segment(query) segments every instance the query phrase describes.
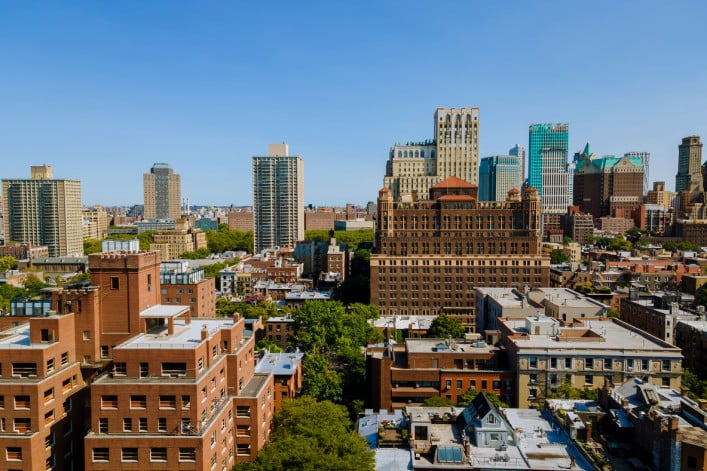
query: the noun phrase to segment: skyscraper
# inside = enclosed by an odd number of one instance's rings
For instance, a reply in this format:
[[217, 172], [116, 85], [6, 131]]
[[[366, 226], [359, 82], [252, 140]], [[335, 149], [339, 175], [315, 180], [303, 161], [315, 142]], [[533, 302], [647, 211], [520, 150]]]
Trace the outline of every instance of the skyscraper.
[[567, 167], [569, 124], [530, 124], [529, 129], [529, 156], [528, 183], [537, 189], [541, 199], [541, 208], [544, 213], [565, 213], [571, 201], [568, 190], [569, 180]]
[[389, 158], [386, 164], [386, 174], [384, 178], [384, 187], [390, 189], [394, 199], [415, 193], [421, 198], [426, 198], [432, 186], [448, 177], [453, 176], [474, 184], [478, 184], [478, 146], [479, 108], [440, 108], [435, 111], [434, 140], [415, 143], [397, 144], [390, 150]]
[[702, 156], [702, 145], [699, 136], [689, 136], [682, 139], [682, 143], [679, 145], [678, 166], [678, 172], [676, 176], [676, 189], [679, 199], [679, 209], [678, 213], [680, 218], [695, 219], [702, 219], [707, 217], [707, 193], [705, 193], [701, 162]]
[[520, 157], [511, 155], [499, 155], [482, 158], [479, 171], [479, 199], [482, 201], [505, 201], [508, 196], [508, 192], [512, 189], [520, 190], [521, 186], [521, 161]]
[[630, 158], [635, 157], [640, 159], [642, 163], [644, 173], [643, 180], [643, 195], [646, 195], [649, 190], [649, 169], [650, 153], [642, 151], [632, 151], [624, 154], [624, 157]]
[[525, 183], [526, 174], [525, 176], [526, 160], [526, 148], [517, 144], [509, 150], [509, 155], [519, 157], [520, 161], [521, 169], [521, 184]]
[[54, 180], [51, 166], [31, 166], [31, 179], [8, 179], [2, 181], [5, 240], [36, 245], [47, 245], [49, 249], [49, 256], [61, 256], [83, 254], [81, 188], [79, 180]]
[[270, 247], [291, 245], [298, 240], [304, 240], [304, 166], [302, 157], [288, 155], [288, 144], [269, 144], [269, 156], [253, 156], [252, 164], [253, 174], [254, 222], [254, 235], [255, 251], [259, 252]]
[[179, 219], [181, 215], [181, 188], [180, 175], [174, 173], [167, 163], [155, 163], [151, 169], [150, 173], [143, 174], [144, 192], [144, 219]]

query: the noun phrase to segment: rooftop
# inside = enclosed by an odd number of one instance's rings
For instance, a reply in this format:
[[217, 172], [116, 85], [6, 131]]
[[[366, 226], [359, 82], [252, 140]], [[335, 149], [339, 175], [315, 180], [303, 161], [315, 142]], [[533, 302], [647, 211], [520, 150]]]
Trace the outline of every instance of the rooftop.
[[140, 318], [175, 318], [190, 311], [190, 306], [176, 305], [165, 305], [157, 304], [159, 305], [152, 306], [144, 310], [140, 314]]
[[487, 344], [482, 340], [470, 342], [459, 340], [453, 340], [449, 342], [444, 339], [412, 339], [408, 338], [405, 342], [407, 347], [408, 354], [421, 353], [432, 353], [430, 352], [456, 354], [462, 353], [481, 354], [492, 354], [498, 350], [498, 348]]
[[297, 366], [302, 360], [304, 353], [298, 352], [291, 353], [266, 353], [260, 360], [255, 367], [255, 373], [272, 373], [276, 375], [293, 375], [297, 368]]
[[268, 373], [257, 373], [257, 371], [254, 375], [244, 388], [244, 389], [239, 392], [238, 397], [257, 397], [267, 383], [272, 374]]
[[410, 329], [425, 330], [429, 329], [433, 320], [437, 317], [436, 315], [422, 316], [409, 316], [386, 316], [370, 321], [373, 325], [375, 327], [380, 329], [390, 327], [401, 330]]
[[[115, 349], [133, 349], [137, 348], [146, 349], [152, 348], [157, 349], [173, 348], [174, 349], [194, 349], [202, 343], [201, 334], [203, 327], [208, 331], [210, 337], [219, 329], [224, 328], [230, 329], [234, 324], [233, 319], [201, 319], [187, 323], [186, 319], [175, 318], [174, 322], [174, 334], [169, 336], [167, 325], [163, 325], [144, 334], [140, 334], [125, 342], [115, 347]], [[183, 306], [174, 306], [176, 307], [183, 308]]]

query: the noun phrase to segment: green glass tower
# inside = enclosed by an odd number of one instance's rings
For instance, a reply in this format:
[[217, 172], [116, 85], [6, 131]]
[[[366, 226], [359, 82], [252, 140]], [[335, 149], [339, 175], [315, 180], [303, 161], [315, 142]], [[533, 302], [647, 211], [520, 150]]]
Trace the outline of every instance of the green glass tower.
[[570, 201], [568, 189], [569, 183], [567, 169], [568, 142], [569, 128], [568, 124], [530, 124], [529, 129], [529, 149], [528, 184], [536, 188], [541, 198], [541, 208], [545, 211], [552, 212], [556, 211], [564, 212]]

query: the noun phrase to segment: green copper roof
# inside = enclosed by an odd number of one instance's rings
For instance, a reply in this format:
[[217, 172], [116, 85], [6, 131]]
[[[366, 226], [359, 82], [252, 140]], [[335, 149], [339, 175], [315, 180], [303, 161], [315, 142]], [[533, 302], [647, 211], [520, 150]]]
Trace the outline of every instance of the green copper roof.
[[588, 157], [592, 155], [592, 151], [589, 142], [587, 142], [583, 151], [583, 154]]

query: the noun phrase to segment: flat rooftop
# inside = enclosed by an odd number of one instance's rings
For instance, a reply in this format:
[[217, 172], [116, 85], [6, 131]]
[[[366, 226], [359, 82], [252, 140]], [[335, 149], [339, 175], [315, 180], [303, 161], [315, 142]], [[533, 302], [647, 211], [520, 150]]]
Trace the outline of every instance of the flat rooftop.
[[246, 385], [238, 394], [239, 397], [248, 397], [250, 398], [257, 397], [267, 383], [271, 375], [268, 373], [255, 373], [251, 379]]
[[[18, 326], [0, 332], [0, 350], [9, 349], [36, 349], [38, 350], [47, 348], [56, 342], [50, 342], [30, 343], [30, 326], [29, 321]], [[50, 318], [57, 318], [61, 316], [47, 316]]]
[[292, 375], [296, 370], [304, 355], [304, 353], [298, 352], [292, 353], [268, 353], [259, 361], [255, 367], [255, 373], [272, 373], [276, 375]]
[[412, 315], [407, 315], [403, 316], [385, 316], [371, 321], [373, 326], [380, 329], [390, 327], [400, 330], [410, 329], [425, 330], [429, 329], [433, 320], [438, 317], [435, 315], [422, 315], [418, 316]]
[[[648, 352], [680, 354], [680, 349], [658, 339], [616, 319], [590, 320], [584, 320], [584, 326], [566, 326], [559, 329], [563, 335], [563, 340], [558, 340], [557, 336], [533, 334], [527, 331], [526, 319], [510, 319], [506, 318], [498, 320], [516, 332], [529, 334], [521, 338], [509, 338], [509, 340], [524, 350], [535, 349], [543, 352], [548, 348], [584, 351], [594, 349], [602, 350], [608, 354], [612, 351], [622, 352], [628, 350], [633, 350], [637, 352]], [[577, 336], [575, 341], [571, 338], [574, 332]]]
[[187, 324], [186, 320], [178, 318], [174, 320], [174, 334], [169, 336], [166, 324], [145, 334], [140, 334], [130, 339], [115, 347], [115, 349], [148, 349], [152, 348], [157, 349], [194, 349], [202, 343], [201, 334], [202, 329], [206, 328], [210, 337], [219, 329], [225, 328], [228, 329], [232, 328], [234, 324], [233, 320], [229, 318], [219, 319], [204, 319], [200, 318]]
[[483, 340], [468, 342], [460, 340], [453, 340], [448, 346], [445, 339], [406, 339], [405, 343], [407, 347], [408, 354], [415, 353], [442, 353], [455, 354], [462, 353], [489, 354], [498, 351], [498, 347], [486, 344]]
[[157, 304], [159, 305], [152, 306], [140, 312], [140, 318], [173, 318], [190, 311], [190, 306], [186, 305], [165, 305]]

